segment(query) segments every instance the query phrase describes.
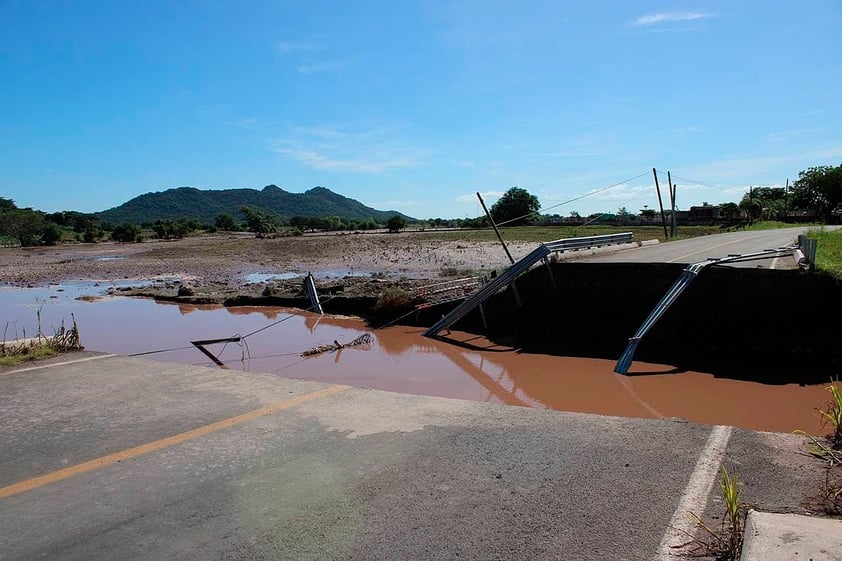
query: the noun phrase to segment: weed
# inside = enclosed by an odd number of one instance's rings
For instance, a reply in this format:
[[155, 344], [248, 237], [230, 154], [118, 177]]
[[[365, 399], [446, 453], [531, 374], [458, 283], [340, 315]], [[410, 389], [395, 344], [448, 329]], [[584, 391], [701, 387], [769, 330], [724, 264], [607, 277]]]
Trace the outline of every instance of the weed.
[[39, 308], [36, 313], [38, 321], [37, 332], [34, 338], [26, 339], [24, 330], [24, 338], [7, 341], [4, 333], [3, 338], [0, 342], [0, 365], [7, 366], [51, 356], [63, 352], [83, 349], [79, 337], [78, 327], [74, 316], [72, 316], [72, 327], [68, 329], [64, 327], [64, 321], [52, 336], [43, 335], [41, 324], [41, 309]]
[[713, 557], [717, 561], [736, 561], [740, 555], [743, 540], [746, 509], [741, 499], [741, 490], [737, 473], [730, 473], [724, 465], [720, 467], [719, 490], [725, 504], [725, 512], [720, 530], [717, 531], [691, 511], [690, 515], [702, 531], [702, 536], [691, 536], [691, 541], [672, 547], [676, 549], [689, 549], [691, 553]]
[[827, 436], [833, 450], [838, 450], [842, 449], [842, 393], [837, 385], [833, 383], [825, 389], [831, 394], [831, 398], [826, 404], [824, 409], [820, 409], [819, 412], [825, 424], [831, 426], [832, 432]]
[[818, 497], [826, 514], [831, 515], [842, 515], [842, 481], [831, 479], [832, 466], [828, 465], [826, 469], [825, 481], [819, 492]]
[[830, 426], [831, 432], [824, 437], [818, 437], [801, 430], [795, 430], [794, 433], [806, 436], [810, 441], [809, 453], [825, 462], [825, 481], [820, 487], [816, 497], [825, 513], [831, 515], [842, 515], [842, 481], [831, 478], [831, 473], [842, 464], [842, 393], [839, 388], [837, 379], [825, 388], [831, 396], [823, 408], [818, 409], [824, 426]]
[[817, 410], [822, 419], [823, 426], [830, 426], [831, 432], [822, 439], [799, 429], [792, 432], [805, 436], [811, 441], [810, 454], [827, 461], [831, 466], [842, 464], [842, 395], [836, 381], [826, 388], [832, 397], [826, 402], [825, 407]]
[[374, 310], [379, 313], [385, 314], [402, 311], [409, 307], [413, 300], [413, 296], [407, 291], [398, 287], [390, 287], [383, 290], [374, 306]]

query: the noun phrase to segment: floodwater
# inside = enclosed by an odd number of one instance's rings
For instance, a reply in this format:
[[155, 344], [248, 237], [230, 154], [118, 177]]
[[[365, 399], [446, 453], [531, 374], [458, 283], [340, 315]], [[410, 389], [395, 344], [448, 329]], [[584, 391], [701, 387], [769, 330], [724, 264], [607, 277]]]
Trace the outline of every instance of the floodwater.
[[[422, 328], [397, 326], [374, 330], [358, 319], [317, 314], [282, 308], [195, 306], [116, 296], [103, 296], [108, 287], [139, 283], [83, 282], [28, 289], [0, 287], [0, 328], [5, 328], [4, 340], [35, 335], [39, 318], [45, 335], [76, 318], [82, 343], [87, 350], [138, 356], [161, 361], [217, 366], [194, 346], [191, 341], [241, 336], [241, 341], [206, 345], [235, 375], [243, 370], [406, 393], [486, 401], [536, 408], [642, 418], [681, 418], [700, 423], [730, 425], [755, 430], [789, 433], [798, 428], [817, 435], [825, 432], [816, 408], [823, 407], [829, 396], [825, 385], [773, 385], [719, 378], [700, 372], [677, 372], [673, 366], [634, 362], [627, 376], [614, 373], [615, 361], [521, 353], [516, 349], [497, 346], [473, 334], [451, 332], [448, 342], [422, 337]], [[363, 334], [371, 334], [371, 343], [304, 357], [303, 352], [337, 342], [347, 344]]]

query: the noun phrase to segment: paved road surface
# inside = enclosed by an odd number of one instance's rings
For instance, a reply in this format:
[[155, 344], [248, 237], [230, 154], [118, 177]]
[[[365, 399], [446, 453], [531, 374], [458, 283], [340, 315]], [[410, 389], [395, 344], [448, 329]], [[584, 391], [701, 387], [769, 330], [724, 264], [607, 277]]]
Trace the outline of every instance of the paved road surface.
[[[732, 254], [748, 254], [790, 246], [796, 243], [798, 234], [806, 233], [808, 228], [797, 227], [783, 229], [725, 233], [660, 243], [617, 252], [607, 252], [584, 255], [576, 260], [588, 262], [651, 262], [674, 263], [696, 263], [712, 257], [722, 258]], [[791, 253], [775, 259], [767, 258], [730, 264], [737, 267], [792, 269], [797, 268], [797, 264]]]
[[740, 471], [746, 501], [769, 512], [797, 510], [802, 497], [816, 489], [817, 479], [800, 437], [692, 424], [678, 420], [640, 420], [548, 411], [484, 403], [407, 395], [284, 379], [275, 376], [114, 357], [0, 374], [0, 560], [259, 560], [268, 559], [521, 560], [669, 560], [670, 547], [687, 539], [680, 529], [692, 530], [690, 510], [716, 524], [723, 506], [711, 489], [720, 461]]

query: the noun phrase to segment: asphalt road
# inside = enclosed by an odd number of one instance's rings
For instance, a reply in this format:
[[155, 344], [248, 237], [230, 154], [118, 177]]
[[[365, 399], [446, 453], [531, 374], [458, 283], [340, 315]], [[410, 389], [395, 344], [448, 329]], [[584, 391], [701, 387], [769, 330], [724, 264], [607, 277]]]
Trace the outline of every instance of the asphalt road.
[[693, 527], [690, 511], [716, 525], [724, 507], [711, 487], [721, 461], [739, 471], [746, 502], [769, 512], [798, 511], [801, 499], [817, 489], [818, 480], [801, 437], [692, 424], [679, 420], [646, 420], [557, 412], [485, 403], [407, 395], [284, 379], [275, 376], [117, 357], [97, 358], [0, 374], [0, 560], [262, 560], [275, 559], [412, 560], [495, 559], [668, 560]]
[[[710, 258], [722, 258], [731, 255], [742, 255], [758, 253], [770, 249], [786, 248], [795, 244], [799, 234], [806, 233], [809, 228], [795, 227], [771, 230], [732, 232], [646, 245], [624, 251], [596, 253], [592, 255], [583, 255], [575, 260], [594, 262], [634, 262], [693, 263], [700, 262]], [[797, 264], [791, 252], [782, 252], [779, 256], [775, 256], [733, 263], [727, 266], [756, 268], [797, 269]]]

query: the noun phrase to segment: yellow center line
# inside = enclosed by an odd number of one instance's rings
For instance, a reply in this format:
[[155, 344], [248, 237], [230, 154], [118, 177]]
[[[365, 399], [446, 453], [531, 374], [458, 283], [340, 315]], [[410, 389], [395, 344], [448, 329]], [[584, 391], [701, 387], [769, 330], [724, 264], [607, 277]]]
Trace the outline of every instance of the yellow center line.
[[132, 458], [169, 447], [282, 410], [288, 409], [308, 401], [325, 397], [347, 390], [349, 386], [335, 385], [327, 388], [298, 396], [290, 399], [206, 425], [178, 434], [104, 456], [0, 488], [0, 499], [6, 498], [75, 476], [90, 471], [104, 467]]

